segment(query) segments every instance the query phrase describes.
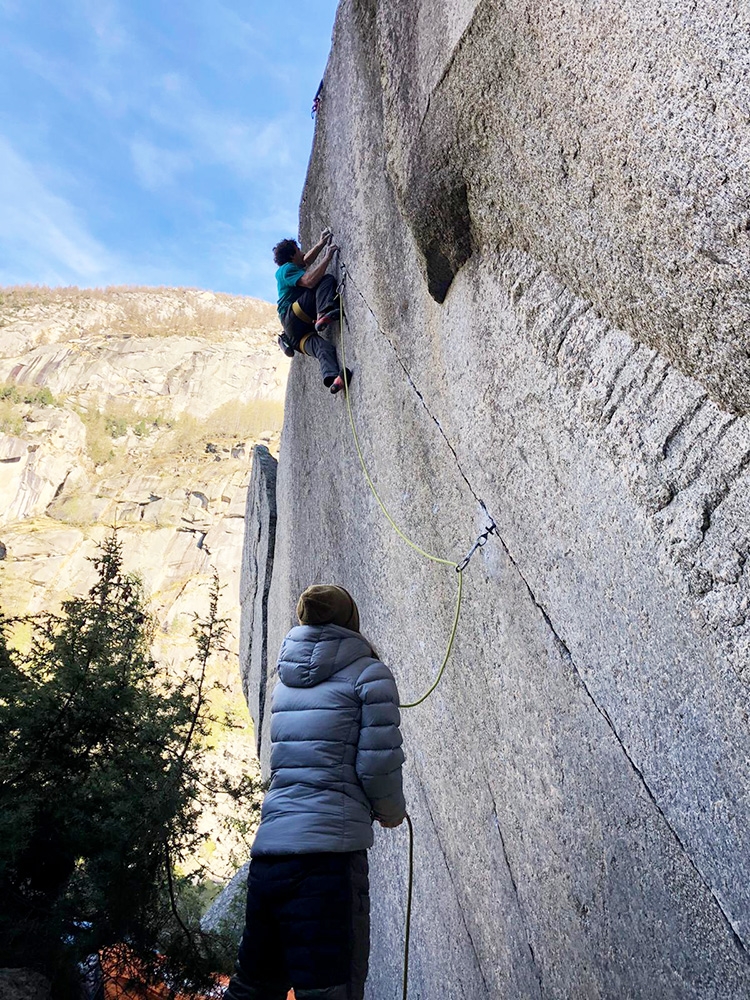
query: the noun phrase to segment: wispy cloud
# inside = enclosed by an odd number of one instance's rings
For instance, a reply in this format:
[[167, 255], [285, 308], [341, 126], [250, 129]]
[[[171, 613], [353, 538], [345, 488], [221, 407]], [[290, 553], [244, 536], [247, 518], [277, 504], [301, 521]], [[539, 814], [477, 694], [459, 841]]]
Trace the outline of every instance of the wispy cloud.
[[169, 73], [161, 76], [152, 88], [148, 112], [151, 121], [161, 135], [171, 135], [186, 149], [196, 164], [224, 166], [238, 178], [244, 180], [259, 173], [272, 177], [290, 168], [298, 157], [295, 153], [295, 128], [292, 116], [287, 113], [253, 117], [236, 115], [212, 106], [184, 76], [178, 73]]
[[181, 131], [204, 162], [220, 164], [228, 168], [239, 177], [246, 178], [258, 172], [285, 170], [292, 162], [292, 147], [293, 137], [290, 133], [291, 122], [284, 116], [265, 122], [253, 122], [224, 115], [216, 115], [207, 110], [198, 110], [182, 119]]
[[190, 170], [192, 163], [191, 157], [184, 153], [165, 149], [159, 147], [145, 139], [135, 139], [130, 144], [130, 151], [137, 177], [142, 186], [151, 192], [157, 192], [174, 184], [180, 175]]
[[70, 203], [47, 188], [30, 163], [20, 156], [6, 139], [0, 136], [0, 202], [3, 206], [3, 224], [0, 233], [0, 282], [8, 284], [24, 279], [18, 276], [31, 273], [38, 276], [35, 280], [51, 284], [78, 282], [95, 284], [108, 281], [110, 275], [117, 273], [117, 264], [114, 258], [90, 232]]
[[108, 55], [118, 53], [127, 47], [130, 42], [130, 37], [123, 24], [119, 7], [115, 0], [79, 0], [81, 11], [91, 27], [101, 54]]

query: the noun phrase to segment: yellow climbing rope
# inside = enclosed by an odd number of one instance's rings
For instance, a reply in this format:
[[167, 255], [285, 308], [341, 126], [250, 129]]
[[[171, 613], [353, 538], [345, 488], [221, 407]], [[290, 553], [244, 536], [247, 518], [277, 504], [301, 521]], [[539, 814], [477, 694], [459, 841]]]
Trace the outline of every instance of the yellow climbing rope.
[[[342, 262], [343, 277], [338, 287], [340, 310], [341, 349], [345, 397], [348, 416], [356, 451], [367, 484], [386, 518], [400, 538], [415, 551], [432, 562], [453, 567], [456, 571], [458, 580], [455, 612], [449, 639], [443, 659], [434, 681], [425, 693], [414, 701], [400, 704], [399, 709], [417, 707], [428, 698], [439, 684], [448, 662], [456, 636], [462, 601], [463, 583], [463, 572], [476, 550], [485, 545], [490, 535], [497, 531], [494, 521], [480, 534], [464, 559], [459, 563], [429, 553], [408, 537], [395, 521], [386, 507], [373, 482], [366, 465], [355, 423], [350, 398], [348, 373], [346, 365], [345, 329], [347, 322], [343, 305], [343, 291], [347, 272]], [[408, 1000], [409, 957], [414, 869], [414, 833], [411, 817], [406, 813], [409, 839], [408, 878], [403, 973], [403, 1000]], [[367, 305], [361, 292], [357, 290]]]
[[445, 653], [434, 682], [424, 694], [414, 701], [400, 704], [401, 709], [416, 707], [426, 700], [439, 684], [448, 662], [456, 636], [461, 607], [463, 586], [463, 567], [454, 561], [437, 556], [423, 549], [407, 536], [395, 521], [386, 507], [373, 482], [366, 465], [354, 419], [349, 389], [348, 373], [346, 365], [345, 331], [346, 319], [343, 306], [343, 281], [339, 286], [341, 344], [343, 374], [347, 412], [357, 455], [367, 484], [383, 513], [399, 537], [416, 552], [432, 562], [453, 567], [457, 571], [458, 583], [454, 619]]

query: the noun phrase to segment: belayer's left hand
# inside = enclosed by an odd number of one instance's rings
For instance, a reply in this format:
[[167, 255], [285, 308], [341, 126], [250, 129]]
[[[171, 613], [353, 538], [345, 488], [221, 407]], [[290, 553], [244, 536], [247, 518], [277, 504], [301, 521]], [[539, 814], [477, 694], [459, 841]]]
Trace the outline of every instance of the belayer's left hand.
[[402, 824], [404, 817], [402, 817], [397, 820], [388, 820], [378, 819], [378, 823], [383, 827], [387, 829], [395, 828]]

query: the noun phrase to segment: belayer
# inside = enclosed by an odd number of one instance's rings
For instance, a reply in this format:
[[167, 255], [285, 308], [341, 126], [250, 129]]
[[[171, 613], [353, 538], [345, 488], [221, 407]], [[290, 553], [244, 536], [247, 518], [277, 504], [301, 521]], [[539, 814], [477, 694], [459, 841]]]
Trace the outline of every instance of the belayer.
[[367, 849], [373, 845], [373, 820], [390, 829], [401, 824], [406, 812], [402, 786], [403, 755], [398, 692], [392, 675], [359, 631], [359, 613], [353, 598], [341, 587], [315, 585], [302, 592], [297, 605], [298, 626], [291, 629], [281, 647], [278, 665], [279, 681], [273, 691], [271, 729], [271, 782], [262, 807], [261, 822], [253, 844], [248, 878], [246, 921], [235, 972], [224, 1000], [284, 1000], [292, 987], [298, 1000], [363, 1000], [369, 953], [369, 887]]
[[[340, 317], [340, 306], [336, 290], [336, 279], [326, 271], [338, 248], [331, 243], [331, 232], [327, 229], [321, 233], [321, 239], [305, 255], [294, 239], [284, 239], [273, 248], [274, 259], [278, 267], [276, 274], [278, 293], [277, 309], [284, 331], [278, 342], [288, 356], [293, 356], [295, 351], [318, 358], [325, 386], [334, 394], [344, 389], [343, 371], [339, 365], [335, 346], [319, 334]], [[319, 263], [314, 264], [324, 247], [325, 251]], [[347, 379], [351, 379], [352, 373], [347, 369]]]

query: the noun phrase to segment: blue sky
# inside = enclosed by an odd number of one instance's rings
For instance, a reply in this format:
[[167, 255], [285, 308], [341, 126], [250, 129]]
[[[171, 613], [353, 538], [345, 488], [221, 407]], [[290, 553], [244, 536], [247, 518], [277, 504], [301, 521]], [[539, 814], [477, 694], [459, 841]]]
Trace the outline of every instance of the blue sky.
[[310, 106], [327, 61], [337, 0], [243, 0], [0, 0], [0, 283], [99, 286], [111, 284], [185, 285], [275, 299], [271, 245], [297, 231], [297, 211], [313, 135]]

